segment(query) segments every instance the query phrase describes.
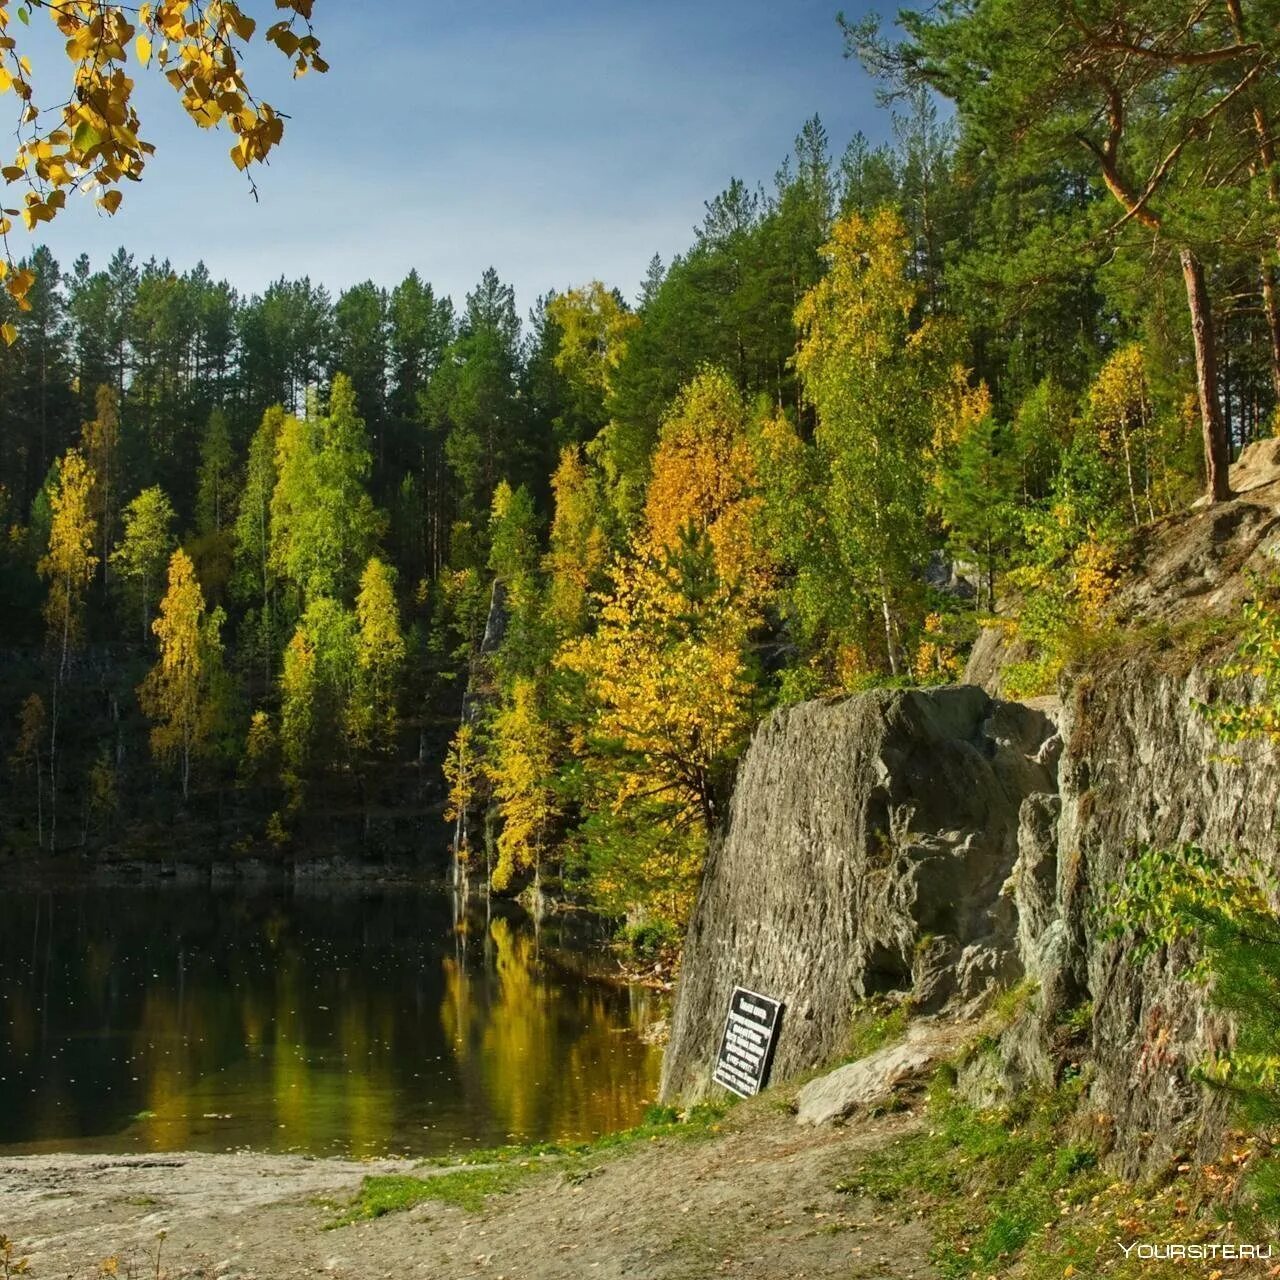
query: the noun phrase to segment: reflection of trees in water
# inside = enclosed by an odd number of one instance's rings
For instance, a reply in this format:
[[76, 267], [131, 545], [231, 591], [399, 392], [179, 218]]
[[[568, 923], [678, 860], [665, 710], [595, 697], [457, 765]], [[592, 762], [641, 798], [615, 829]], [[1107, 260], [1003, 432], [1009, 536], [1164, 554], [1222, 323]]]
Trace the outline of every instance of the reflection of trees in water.
[[656, 1054], [625, 1031], [637, 1021], [625, 993], [573, 973], [579, 953], [560, 925], [543, 928], [541, 942], [527, 924], [480, 915], [455, 934], [447, 900], [412, 894], [232, 894], [176, 889], [69, 893], [17, 901], [17, 926], [0, 933], [0, 1143], [85, 1139], [96, 1150], [250, 1146], [364, 1154], [497, 1139], [507, 1132], [533, 1136], [579, 1136], [635, 1122], [656, 1072]]
[[477, 969], [460, 956], [444, 957], [445, 989], [440, 1021], [454, 1048], [461, 1082], [472, 1104], [492, 1110], [504, 1132], [518, 1139], [540, 1134], [552, 1137], [584, 1137], [633, 1124], [640, 1118], [646, 1088], [655, 1077], [657, 1051], [636, 1042], [619, 1014], [617, 991], [595, 983], [567, 987], [540, 959], [536, 934], [497, 916], [488, 925], [485, 962]]

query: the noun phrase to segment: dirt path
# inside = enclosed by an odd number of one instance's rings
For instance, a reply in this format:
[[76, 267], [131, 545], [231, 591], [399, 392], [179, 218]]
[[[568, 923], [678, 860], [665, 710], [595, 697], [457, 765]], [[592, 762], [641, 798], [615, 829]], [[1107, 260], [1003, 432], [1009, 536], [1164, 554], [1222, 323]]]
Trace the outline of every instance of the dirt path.
[[720, 1133], [706, 1139], [663, 1139], [620, 1150], [567, 1174], [552, 1167], [475, 1213], [431, 1201], [405, 1212], [326, 1231], [335, 1214], [322, 1202], [348, 1202], [366, 1173], [431, 1173], [405, 1162], [352, 1162], [279, 1156], [182, 1154], [146, 1157], [44, 1156], [0, 1159], [0, 1231], [11, 1237], [35, 1280], [86, 1280], [104, 1275], [103, 1260], [118, 1258], [116, 1275], [153, 1280], [158, 1233], [165, 1232], [158, 1272], [166, 1280], [281, 1280], [319, 1274], [350, 1280], [485, 1277], [495, 1280], [706, 1280], [720, 1276], [767, 1280], [926, 1280], [935, 1274], [927, 1263], [928, 1231], [883, 1220], [875, 1207], [832, 1190], [858, 1151], [884, 1143], [915, 1122], [904, 1115], [835, 1129], [804, 1129], [775, 1108], [759, 1104], [736, 1109]]

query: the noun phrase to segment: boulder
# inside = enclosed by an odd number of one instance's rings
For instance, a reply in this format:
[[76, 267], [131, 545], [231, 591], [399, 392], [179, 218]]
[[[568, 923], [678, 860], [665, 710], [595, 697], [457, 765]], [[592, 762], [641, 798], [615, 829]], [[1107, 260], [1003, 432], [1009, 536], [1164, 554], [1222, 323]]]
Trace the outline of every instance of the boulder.
[[889, 1103], [903, 1088], [921, 1083], [937, 1063], [956, 1048], [955, 1033], [917, 1023], [902, 1043], [886, 1046], [859, 1060], [842, 1066], [807, 1083], [796, 1096], [796, 1118], [800, 1124], [817, 1125], [842, 1121], [856, 1113]]

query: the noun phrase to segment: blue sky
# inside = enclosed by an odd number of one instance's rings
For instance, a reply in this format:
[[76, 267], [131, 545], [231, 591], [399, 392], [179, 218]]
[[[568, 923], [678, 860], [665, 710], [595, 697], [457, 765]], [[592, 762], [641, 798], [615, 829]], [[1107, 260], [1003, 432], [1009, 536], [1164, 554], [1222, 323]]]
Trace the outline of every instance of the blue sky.
[[[100, 266], [118, 244], [185, 269], [199, 259], [244, 291], [257, 291], [275, 277], [309, 275], [335, 291], [367, 277], [391, 286], [413, 267], [458, 302], [489, 264], [514, 285], [522, 312], [542, 292], [598, 277], [632, 295], [654, 251], [668, 258], [688, 245], [703, 204], [734, 176], [768, 183], [805, 118], [819, 112], [838, 152], [858, 128], [877, 141], [891, 129], [861, 68], [844, 59], [835, 16], [841, 0], [562, 0], [535, 4], [469, 0], [317, 0], [315, 20], [332, 71], [292, 82], [277, 55], [264, 51], [251, 62], [252, 86], [291, 117], [283, 145], [258, 177], [258, 204], [227, 157], [228, 135], [200, 132], [183, 118], [167, 87], [148, 76], [138, 88], [145, 135], [158, 146], [141, 186], [126, 185], [125, 202], [113, 220], [97, 214], [87, 201], [75, 201], [42, 236], [65, 268], [83, 250]], [[35, 73], [59, 61], [40, 47]], [[259, 0], [245, 9], [263, 17], [270, 6]], [[851, 15], [868, 6], [845, 0]]]

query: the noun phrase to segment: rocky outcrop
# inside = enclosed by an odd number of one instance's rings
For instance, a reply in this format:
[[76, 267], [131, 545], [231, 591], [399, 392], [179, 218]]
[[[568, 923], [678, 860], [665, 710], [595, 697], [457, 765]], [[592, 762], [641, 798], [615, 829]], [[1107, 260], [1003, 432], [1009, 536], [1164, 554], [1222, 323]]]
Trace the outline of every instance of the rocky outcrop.
[[[1232, 473], [1236, 499], [1167, 519], [1143, 531], [1133, 549], [1134, 569], [1113, 595], [1118, 643], [1063, 679], [1062, 699], [1026, 706], [997, 700], [1004, 666], [1019, 657], [1006, 627], [985, 631], [970, 662], [968, 686], [926, 691], [884, 691], [779, 711], [761, 727], [741, 765], [726, 829], [713, 845], [688, 939], [662, 1087], [668, 1099], [705, 1092], [730, 988], [742, 984], [787, 1002], [773, 1069], [778, 1080], [841, 1057], [855, 1009], [864, 996], [896, 991], [923, 1015], [975, 1012], [987, 994], [1022, 981], [1032, 993], [995, 1042], [962, 1067], [960, 1086], [975, 1101], [992, 1102], [1033, 1084], [1053, 1085], [1073, 1066], [1088, 1070], [1091, 1122], [1111, 1132], [1120, 1168], [1131, 1176], [1220, 1141], [1225, 1114], [1221, 1100], [1195, 1081], [1194, 1068], [1229, 1041], [1229, 1028], [1182, 975], [1183, 956], [1138, 958], [1110, 933], [1107, 900], [1140, 849], [1194, 842], [1222, 854], [1249, 852], [1280, 874], [1280, 752], [1266, 743], [1225, 749], [1197, 706], [1214, 696], [1224, 620], [1235, 619], [1259, 572], [1274, 572], [1280, 556], [1280, 442], [1253, 445]], [[923, 1068], [909, 1041], [806, 1086], [806, 1115], [816, 1121], [845, 1116]]]
[[1191, 841], [1226, 855], [1247, 851], [1280, 867], [1276, 820], [1280, 797], [1280, 759], [1268, 744], [1249, 744], [1226, 751], [1196, 705], [1211, 695], [1212, 681], [1204, 672], [1170, 673], [1151, 655], [1139, 653], [1079, 680], [1068, 692], [1061, 718], [1060, 799], [1024, 806], [1021, 853], [1014, 877], [1021, 963], [1041, 987], [1038, 999], [1001, 1045], [1009, 1085], [1032, 1077], [1048, 1084], [1061, 1064], [1053, 1044], [1073, 1019], [1085, 1029], [1084, 1051], [1095, 1075], [1089, 1105], [1111, 1125], [1128, 1172], [1160, 1164], [1191, 1146], [1215, 1144], [1222, 1118], [1218, 1100], [1191, 1079], [1194, 1067], [1226, 1042], [1227, 1026], [1207, 1009], [1200, 990], [1178, 974], [1184, 957], [1156, 955], [1141, 962], [1108, 933], [1107, 895], [1125, 876], [1127, 865], [1143, 847], [1171, 848]]
[[1056, 728], [1046, 712], [994, 700], [975, 687], [872, 691], [834, 703], [807, 703], [778, 712], [761, 725], [740, 769], [724, 834], [713, 844], [687, 942], [663, 1078], [663, 1096], [696, 1097], [707, 1089], [730, 990], [738, 984], [782, 999], [786, 1006], [774, 1063], [779, 1079], [829, 1059], [843, 1051], [854, 1010], [863, 996], [910, 991], [923, 1012], [972, 1001], [1018, 973], [1016, 916], [1003, 888], [1017, 860], [1021, 810], [1025, 799], [1055, 792]]

